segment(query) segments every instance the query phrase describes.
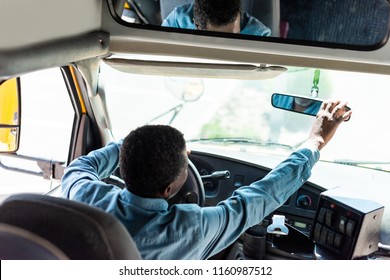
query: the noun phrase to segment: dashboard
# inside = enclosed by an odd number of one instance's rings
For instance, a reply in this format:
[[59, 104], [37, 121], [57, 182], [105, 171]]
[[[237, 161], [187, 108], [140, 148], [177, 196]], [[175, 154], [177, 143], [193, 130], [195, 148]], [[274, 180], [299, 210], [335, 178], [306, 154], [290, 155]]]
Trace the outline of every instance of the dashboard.
[[[380, 241], [381, 226], [384, 214], [384, 206], [368, 199], [356, 199], [347, 192], [340, 196], [342, 188], [332, 188], [320, 186], [313, 182], [311, 178], [281, 206], [268, 216], [259, 224], [247, 230], [229, 249], [221, 258], [234, 259], [353, 259], [364, 258], [377, 252]], [[243, 153], [230, 153], [226, 154], [207, 151], [191, 150], [190, 159], [201, 175], [205, 190], [206, 206], [212, 206], [227, 198], [238, 188], [263, 178], [275, 166], [284, 159], [279, 156], [272, 156], [263, 158]], [[270, 234], [265, 230], [273, 221], [273, 216], [283, 216], [285, 225], [289, 231], [288, 235]]]
[[[206, 206], [212, 206], [227, 198], [238, 188], [242, 186], [248, 185], [263, 178], [271, 169], [266, 167], [225, 157], [196, 152], [190, 155], [190, 159], [198, 170], [203, 180], [206, 200]], [[312, 183], [307, 182], [296, 192], [279, 208], [273, 214], [285, 215], [287, 224], [299, 230], [304, 234], [309, 235], [312, 229], [314, 219], [320, 195], [325, 189]], [[211, 176], [211, 174], [221, 172], [221, 176]], [[228, 172], [229, 176], [223, 176]], [[270, 220], [271, 216], [266, 219]]]

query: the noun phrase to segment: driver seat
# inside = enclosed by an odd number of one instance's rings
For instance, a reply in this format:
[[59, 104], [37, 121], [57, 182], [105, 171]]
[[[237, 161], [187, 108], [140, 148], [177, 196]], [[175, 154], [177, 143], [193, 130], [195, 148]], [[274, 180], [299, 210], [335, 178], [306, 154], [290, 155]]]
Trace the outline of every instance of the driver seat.
[[0, 223], [0, 259], [3, 260], [66, 260], [68, 259], [62, 251], [46, 240], [26, 230], [11, 225]]
[[[0, 249], [7, 243], [8, 252], [14, 252], [9, 256], [1, 255], [5, 259], [17, 259], [21, 257], [25, 259], [37, 259], [37, 255], [31, 250], [31, 255], [17, 256], [15, 252], [25, 253], [27, 249], [22, 251], [19, 244], [9, 244], [8, 240], [17, 240], [26, 239], [26, 234], [21, 235], [20, 232], [29, 233], [30, 240], [25, 241], [26, 246], [41, 246], [42, 242], [50, 245], [50, 249], [54, 247], [63, 252], [62, 259], [89, 260], [137, 260], [141, 259], [138, 249], [125, 227], [113, 216], [97, 208], [78, 202], [62, 198], [36, 194], [17, 194], [6, 198], [0, 206], [0, 222], [2, 226], [7, 225], [6, 235], [0, 235]], [[9, 246], [14, 246], [13, 251]], [[36, 244], [31, 245], [32, 241]]]

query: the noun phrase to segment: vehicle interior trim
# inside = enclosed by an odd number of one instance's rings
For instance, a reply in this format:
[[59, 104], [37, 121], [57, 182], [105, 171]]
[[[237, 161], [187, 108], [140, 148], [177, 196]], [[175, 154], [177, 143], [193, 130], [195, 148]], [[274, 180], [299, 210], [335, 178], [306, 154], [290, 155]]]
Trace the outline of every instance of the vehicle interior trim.
[[[103, 55], [107, 53], [110, 39], [109, 34], [101, 31], [96, 31], [94, 32], [77, 36], [71, 38], [52, 41], [10, 50], [0, 50], [0, 78], [8, 78], [33, 71], [53, 67], [57, 67], [77, 61], [97, 56]], [[77, 48], [73, 47], [77, 44]]]
[[144, 74], [155, 75], [174, 76], [197, 77], [224, 78], [256, 79], [254, 80], [273, 78], [287, 71], [287, 68], [279, 66], [251, 65], [247, 64], [217, 64], [201, 63], [179, 62], [150, 61], [140, 60], [131, 60], [123, 59], [109, 58], [105, 60], [108, 65], [120, 71], [135, 74]]

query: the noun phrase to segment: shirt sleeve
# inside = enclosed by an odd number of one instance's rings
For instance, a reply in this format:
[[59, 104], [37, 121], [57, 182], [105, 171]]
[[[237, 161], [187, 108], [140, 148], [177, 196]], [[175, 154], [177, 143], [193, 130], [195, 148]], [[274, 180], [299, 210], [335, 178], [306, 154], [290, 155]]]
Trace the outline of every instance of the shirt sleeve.
[[116, 142], [118, 143], [112, 142], [103, 148], [90, 152], [87, 156], [82, 156], [72, 161], [66, 169], [61, 181], [62, 191], [62, 196], [69, 199], [73, 199], [79, 191], [78, 197], [80, 196], [80, 192], [89, 192], [93, 185], [95, 191], [99, 191], [99, 188], [95, 187], [99, 184], [101, 180], [110, 176], [118, 166], [119, 162], [119, 157], [122, 141]]
[[231, 197], [221, 202], [217, 206], [203, 208], [201, 217], [203, 226], [204, 242], [205, 245], [203, 258], [208, 258], [222, 250], [239, 238], [241, 234], [250, 227], [259, 223], [268, 215], [285, 203], [290, 196], [310, 177], [312, 168], [319, 158], [319, 150], [312, 148], [303, 148], [291, 154], [289, 158], [282, 162], [262, 179], [253, 183], [248, 186], [242, 187], [236, 190]]
[[165, 27], [179, 27], [176, 20], [176, 9], [174, 9], [163, 21], [161, 25]]
[[196, 29], [196, 28], [193, 21], [193, 4], [186, 4], [181, 6], [175, 7], [173, 11], [163, 20], [162, 26], [189, 29]]
[[241, 29], [241, 34], [253, 35], [262, 36], [271, 36], [271, 32], [270, 28], [269, 28], [260, 21], [254, 17], [249, 15], [246, 11], [243, 14], [243, 25]]

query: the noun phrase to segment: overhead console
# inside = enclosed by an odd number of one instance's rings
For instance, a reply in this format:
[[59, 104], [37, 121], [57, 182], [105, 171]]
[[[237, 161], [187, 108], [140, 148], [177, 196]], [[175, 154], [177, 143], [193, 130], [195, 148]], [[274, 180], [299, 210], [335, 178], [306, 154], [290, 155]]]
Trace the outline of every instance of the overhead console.
[[380, 234], [380, 230], [384, 209], [384, 207], [376, 202], [360, 198], [353, 198], [350, 193], [344, 195], [341, 189], [337, 188], [322, 193], [319, 202], [311, 233], [311, 237], [314, 242], [314, 254], [316, 259], [354, 259], [365, 258], [378, 250], [378, 246]]

